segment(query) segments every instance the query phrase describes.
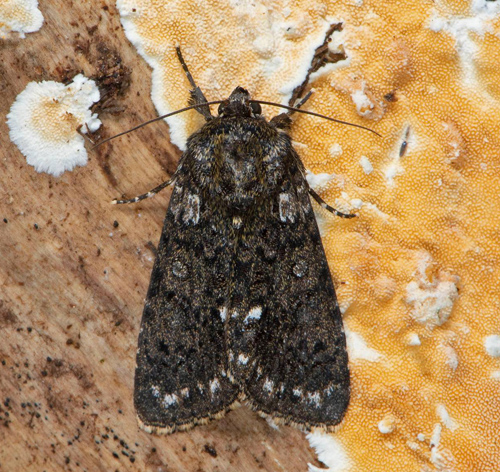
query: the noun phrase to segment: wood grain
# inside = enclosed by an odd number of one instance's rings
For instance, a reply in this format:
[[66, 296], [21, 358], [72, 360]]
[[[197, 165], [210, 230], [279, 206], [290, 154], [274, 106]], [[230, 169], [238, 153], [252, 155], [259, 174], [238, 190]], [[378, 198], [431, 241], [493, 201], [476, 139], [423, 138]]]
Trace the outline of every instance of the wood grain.
[[169, 196], [169, 191], [135, 206], [112, 206], [109, 201], [121, 195], [135, 196], [154, 187], [174, 171], [180, 153], [169, 142], [167, 125], [159, 122], [90, 152], [88, 165], [57, 177], [36, 173], [9, 139], [5, 117], [14, 99], [30, 81], [52, 80], [66, 82], [79, 72], [98, 81], [106, 97], [96, 108], [103, 123], [96, 140], [115, 134], [157, 115], [150, 99], [150, 70], [125, 37], [113, 2], [41, 0], [39, 6], [46, 20], [41, 30], [22, 39], [10, 39], [0, 44], [0, 157], [0, 331], [0, 471], [9, 471], [180, 471], [307, 471], [307, 462], [320, 466], [302, 433], [286, 426], [277, 431], [244, 407], [230, 413], [225, 419], [187, 432], [159, 438], [138, 430], [132, 400], [136, 343], [143, 302]]

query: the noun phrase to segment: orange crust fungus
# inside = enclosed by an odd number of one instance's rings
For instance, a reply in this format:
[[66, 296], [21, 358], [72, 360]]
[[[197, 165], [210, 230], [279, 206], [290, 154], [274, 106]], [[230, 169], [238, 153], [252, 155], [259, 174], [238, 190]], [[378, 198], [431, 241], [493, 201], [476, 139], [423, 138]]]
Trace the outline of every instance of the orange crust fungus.
[[[127, 35], [153, 69], [153, 101], [161, 114], [187, 105], [188, 85], [173, 49], [180, 44], [193, 75], [209, 100], [225, 98], [237, 84], [247, 88], [255, 98], [286, 103], [294, 87], [303, 81], [313, 55], [330, 25], [342, 21], [343, 31], [334, 33], [329, 48], [347, 57], [318, 71], [312, 85], [315, 91], [304, 108], [375, 129], [383, 138], [358, 129], [334, 124], [307, 116], [295, 116], [291, 134], [307, 168], [313, 173], [333, 176], [320, 192], [325, 200], [341, 209], [355, 210], [360, 216], [348, 221], [324, 215], [323, 239], [348, 333], [353, 395], [345, 420], [330, 441], [316, 434], [309, 436], [322, 461], [335, 471], [500, 471], [500, 446], [498, 424], [500, 413], [499, 303], [500, 295], [500, 135], [500, 70], [497, 66], [500, 48], [500, 9], [496, 1], [453, 2], [303, 1], [211, 2], [205, 5], [191, 1], [118, 0], [118, 6]], [[202, 123], [194, 111], [170, 119], [172, 141], [182, 148], [188, 135]], [[264, 106], [266, 117], [280, 112]]]

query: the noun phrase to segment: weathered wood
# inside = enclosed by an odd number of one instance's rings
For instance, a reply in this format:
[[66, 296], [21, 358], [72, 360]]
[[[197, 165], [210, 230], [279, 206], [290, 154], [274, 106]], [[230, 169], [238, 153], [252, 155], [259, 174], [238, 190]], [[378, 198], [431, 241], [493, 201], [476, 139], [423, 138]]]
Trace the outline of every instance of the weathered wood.
[[112, 471], [116, 470], [193, 471], [231, 470], [306, 471], [308, 461], [320, 466], [302, 433], [286, 426], [277, 431], [244, 407], [229, 414], [225, 419], [187, 432], [165, 437], [150, 436], [137, 428], [132, 398], [136, 343], [143, 303], [170, 191], [134, 206], [111, 206], [110, 201], [123, 193], [132, 196], [149, 190], [174, 171], [180, 153], [169, 143], [167, 126], [160, 122], [91, 152], [89, 164], [56, 178], [35, 172], [9, 138], [5, 117], [14, 99], [30, 81], [52, 80], [67, 81], [79, 72], [101, 81], [102, 89], [109, 97], [98, 112], [103, 123], [99, 136], [106, 137], [129, 128], [156, 115], [150, 99], [150, 70], [123, 34], [118, 14], [112, 1], [75, 2], [48, 0], [39, 2], [45, 21], [41, 30], [22, 39], [10, 39], [0, 44], [0, 130], [1, 170], [0, 189], [0, 401], [0, 471], [56, 471], [63, 470]]

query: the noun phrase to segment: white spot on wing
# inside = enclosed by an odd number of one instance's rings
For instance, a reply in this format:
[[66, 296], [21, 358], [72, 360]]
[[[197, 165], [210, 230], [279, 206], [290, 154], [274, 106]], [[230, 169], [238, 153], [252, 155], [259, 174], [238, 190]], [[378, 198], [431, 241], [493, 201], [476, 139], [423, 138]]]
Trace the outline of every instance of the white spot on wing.
[[324, 392], [326, 396], [329, 396], [337, 390], [334, 383], [328, 387], [324, 389]]
[[183, 388], [185, 389], [182, 389], [180, 393], [182, 394], [180, 395], [186, 398], [189, 398], [190, 394], [189, 393], [189, 389], [187, 388]]
[[213, 394], [214, 394], [220, 389], [220, 385], [219, 381], [217, 377], [215, 377], [210, 383], [210, 389], [212, 393]]
[[255, 306], [257, 307], [253, 307], [249, 312], [244, 321], [246, 325], [250, 320], [254, 319], [256, 320], [260, 319], [260, 318], [262, 314], [262, 307], [260, 306]]
[[227, 315], [227, 308], [225, 307], [221, 308], [219, 308], [220, 315], [222, 322], [225, 322]]
[[198, 195], [189, 194], [187, 197], [187, 202], [183, 219], [185, 223], [193, 223], [195, 226], [199, 222], [200, 208], [200, 199]]
[[241, 353], [238, 357], [238, 360], [240, 364], [246, 365], [248, 362], [249, 358], [246, 356], [242, 354]]
[[175, 276], [180, 278], [183, 279], [187, 277], [188, 275], [188, 269], [186, 265], [180, 261], [177, 260], [173, 262], [172, 267], [172, 272]]
[[289, 221], [293, 223], [295, 220], [295, 215], [293, 211], [295, 205], [291, 201], [289, 193], [281, 193], [279, 196], [279, 205], [280, 219], [283, 223]]
[[274, 385], [274, 382], [272, 381], [268, 378], [266, 378], [266, 379], [263, 386], [263, 390], [268, 391], [266, 392], [272, 393]]
[[267, 417], [265, 418], [270, 427], [278, 431], [279, 431], [279, 426], [275, 423], [273, 419], [269, 417]]
[[166, 394], [162, 402], [164, 407], [167, 408], [173, 405], [178, 403], [178, 399], [177, 395], [173, 394]]
[[158, 387], [154, 385], [152, 387], [151, 385], [151, 390], [154, 397], [157, 398], [160, 396], [160, 391]]
[[242, 223], [242, 218], [238, 216], [234, 216], [233, 219], [233, 227], [236, 227], [234, 228], [239, 229], [241, 227]]
[[317, 392], [312, 393], [308, 392], [307, 396], [307, 400], [308, 402], [316, 407], [320, 407], [321, 405], [321, 398], [319, 393]]
[[293, 393], [295, 396], [302, 397], [303, 393], [302, 395], [302, 389], [298, 388], [297, 388], [293, 390]]

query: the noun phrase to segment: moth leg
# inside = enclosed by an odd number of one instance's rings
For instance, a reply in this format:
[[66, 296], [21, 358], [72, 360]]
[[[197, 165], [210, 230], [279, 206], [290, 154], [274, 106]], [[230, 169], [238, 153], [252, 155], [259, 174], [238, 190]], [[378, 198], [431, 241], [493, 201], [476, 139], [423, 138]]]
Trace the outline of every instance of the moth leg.
[[309, 193], [320, 206], [335, 215], [344, 218], [352, 218], [358, 215], [355, 214], [346, 214], [339, 211], [335, 209], [329, 205], [311, 188], [309, 188]]
[[131, 199], [123, 200], [114, 199], [111, 204], [123, 204], [134, 203], [154, 196], [162, 190], [168, 186], [174, 183], [175, 179], [171, 178], [148, 192]]
[[209, 106], [201, 106], [207, 102], [207, 100], [200, 88], [196, 84], [183, 58], [180, 47], [176, 46], [176, 51], [178, 58], [185, 73], [192, 87], [190, 91], [191, 99], [190, 97], [189, 104], [192, 105], [201, 105], [195, 109], [204, 116], [207, 121], [214, 119], [210, 111]]

